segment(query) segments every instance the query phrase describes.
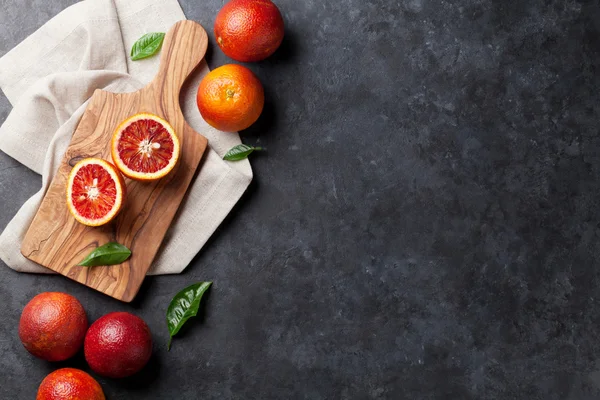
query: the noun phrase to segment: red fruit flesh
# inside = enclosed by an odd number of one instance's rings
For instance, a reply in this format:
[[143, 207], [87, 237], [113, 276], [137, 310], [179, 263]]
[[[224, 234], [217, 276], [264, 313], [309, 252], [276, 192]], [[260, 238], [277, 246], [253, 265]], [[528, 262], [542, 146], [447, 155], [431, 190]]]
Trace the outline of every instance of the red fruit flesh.
[[25, 307], [22, 313], [19, 324], [19, 337], [25, 348], [35, 356], [48, 361], [62, 361], [74, 356], [82, 346], [88, 325], [86, 314], [80, 302], [74, 297], [65, 293], [53, 292], [46, 292], [35, 296]]
[[142, 369], [150, 359], [152, 352], [152, 340], [150, 331], [147, 325], [140, 317], [124, 312], [114, 312], [106, 315], [94, 322], [89, 329], [85, 338], [84, 348], [85, 358], [92, 370], [101, 375], [112, 378], [123, 378], [134, 374]]
[[[115, 204], [117, 196], [117, 190], [115, 182], [113, 178], [103, 166], [96, 164], [88, 164], [79, 169], [73, 180], [72, 201], [81, 216], [90, 219], [102, 218], [111, 211]], [[92, 186], [97, 188], [98, 193], [98, 197], [91, 201], [88, 196], [89, 188]]]
[[48, 375], [42, 382], [38, 390], [36, 400], [71, 400], [75, 399], [96, 400], [106, 400], [100, 384], [88, 374], [80, 370], [72, 368], [64, 368], [55, 371]]
[[253, 62], [262, 60], [273, 54], [283, 41], [284, 33], [284, 23], [281, 13], [275, 4], [269, 0], [231, 0], [223, 6], [216, 17], [214, 31], [218, 45], [226, 55], [238, 61], [247, 62]]
[[[123, 132], [117, 148], [119, 156], [128, 167], [137, 172], [154, 173], [166, 167], [169, 163], [172, 157], [175, 145], [168, 131], [160, 124], [156, 121], [149, 119], [142, 119], [134, 122], [127, 126]], [[152, 157], [147, 156], [139, 149], [146, 145], [151, 147]]]

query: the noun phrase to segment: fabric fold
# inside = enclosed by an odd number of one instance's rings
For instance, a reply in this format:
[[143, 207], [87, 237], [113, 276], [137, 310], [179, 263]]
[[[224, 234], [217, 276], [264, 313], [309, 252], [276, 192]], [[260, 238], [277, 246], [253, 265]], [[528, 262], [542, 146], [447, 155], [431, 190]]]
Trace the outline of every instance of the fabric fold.
[[[176, 22], [185, 18], [177, 0], [87, 0], [69, 7], [51, 20], [0, 59], [0, 87], [14, 107], [0, 129], [0, 150], [6, 153], [42, 176], [42, 188], [24, 204], [0, 235], [0, 257], [9, 267], [22, 272], [48, 273], [52, 272], [28, 260], [20, 254], [21, 242], [55, 173], [90, 97], [96, 89], [118, 92], [130, 92], [141, 88], [153, 78], [158, 68], [159, 56], [135, 62], [129, 60], [127, 49], [143, 34], [153, 31], [166, 31]], [[225, 150], [241, 142], [238, 134], [217, 131], [203, 121], [195, 106], [195, 91], [200, 80], [208, 71], [208, 65], [204, 62], [185, 83], [182, 95], [182, 110], [189, 125], [208, 138], [210, 147], [151, 268], [148, 274], [168, 274], [182, 272], [246, 190], [252, 178], [252, 171], [248, 161], [229, 163], [221, 159]]]

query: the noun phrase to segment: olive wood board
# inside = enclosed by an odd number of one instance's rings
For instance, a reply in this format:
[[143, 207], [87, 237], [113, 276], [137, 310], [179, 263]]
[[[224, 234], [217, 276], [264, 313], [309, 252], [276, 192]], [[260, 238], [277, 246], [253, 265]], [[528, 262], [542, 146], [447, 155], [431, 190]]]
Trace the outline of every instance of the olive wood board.
[[[60, 166], [30, 226], [22, 244], [21, 251], [25, 257], [54, 271], [124, 302], [131, 302], [136, 295], [193, 178], [208, 143], [207, 139], [192, 129], [186, 122], [180, 107], [179, 96], [183, 83], [204, 58], [209, 39], [201, 25], [192, 21], [179, 21], [167, 32], [161, 51], [160, 67], [156, 77], [145, 87], [134, 93], [112, 93], [101, 90], [95, 91], [80, 121]], [[77, 161], [90, 157], [101, 158], [112, 162], [110, 154], [110, 141], [117, 126], [128, 117], [143, 112], [155, 114], [169, 122], [175, 130], [181, 145], [180, 158], [174, 170], [162, 179], [148, 183], [126, 179], [127, 197], [120, 213], [112, 222], [100, 227], [88, 227], [78, 223], [70, 213], [66, 203], [66, 184], [69, 173]], [[133, 255], [123, 264], [110, 266], [82, 267], [77, 265], [94, 249], [109, 242], [117, 242], [128, 247]]]

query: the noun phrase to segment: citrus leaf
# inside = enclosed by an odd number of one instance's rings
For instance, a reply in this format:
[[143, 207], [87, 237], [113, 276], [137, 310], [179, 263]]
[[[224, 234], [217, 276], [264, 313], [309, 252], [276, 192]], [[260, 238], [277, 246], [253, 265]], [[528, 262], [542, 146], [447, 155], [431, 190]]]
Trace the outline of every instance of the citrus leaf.
[[131, 51], [131, 59], [134, 61], [143, 59], [151, 56], [157, 53], [160, 49], [162, 45], [165, 35], [165, 33], [157, 32], [152, 32], [144, 35], [133, 44]]
[[247, 158], [251, 153], [255, 151], [260, 151], [264, 149], [260, 147], [249, 146], [244, 144], [240, 144], [232, 148], [224, 155], [223, 159], [229, 161], [238, 161]]
[[207, 290], [211, 286], [212, 282], [199, 282], [185, 288], [175, 295], [170, 304], [167, 311], [166, 317], [170, 338], [168, 344], [168, 350], [170, 350], [172, 338], [176, 335], [188, 319], [197, 315], [202, 297]]
[[93, 250], [85, 259], [78, 264], [80, 266], [90, 267], [97, 266], [104, 266], [120, 264], [130, 258], [131, 252], [127, 247], [115, 242], [110, 242]]

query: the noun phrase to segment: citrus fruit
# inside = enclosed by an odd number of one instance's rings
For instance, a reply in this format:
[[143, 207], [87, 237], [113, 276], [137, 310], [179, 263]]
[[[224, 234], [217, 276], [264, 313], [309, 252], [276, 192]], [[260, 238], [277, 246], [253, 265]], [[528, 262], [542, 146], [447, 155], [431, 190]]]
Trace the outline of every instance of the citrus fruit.
[[46, 376], [40, 385], [37, 395], [36, 400], [71, 400], [75, 399], [96, 400], [105, 400], [105, 396], [101, 387], [97, 381], [88, 374], [78, 369], [70, 368], [63, 368], [55, 371]]
[[230, 132], [239, 131], [247, 128], [257, 120], [263, 110], [264, 102], [264, 90], [260, 81], [248, 68], [240, 65], [228, 64], [215, 69], [206, 75], [200, 83], [197, 94], [197, 104], [200, 112], [205, 121], [217, 129]]
[[133, 116], [121, 123], [114, 132], [111, 145], [111, 153], [114, 163], [124, 175], [132, 179], [144, 181], [155, 180], [163, 177], [169, 173], [177, 163], [180, 152], [180, 146], [179, 141], [171, 125], [163, 119], [153, 114], [141, 113]]
[[214, 31], [218, 45], [226, 55], [238, 61], [247, 62], [253, 62], [262, 60], [273, 54], [283, 41], [284, 33], [284, 23], [281, 13], [275, 4], [269, 0], [232, 0], [224, 5], [216, 17]]
[[92, 370], [101, 375], [112, 378], [123, 378], [134, 374], [143, 368], [150, 359], [152, 351], [152, 340], [150, 331], [147, 325], [141, 318], [126, 312], [112, 312], [100, 318], [91, 325], [85, 337], [84, 348], [85, 358]]
[[71, 213], [78, 222], [90, 226], [98, 226], [108, 223], [118, 214], [124, 201], [126, 191], [126, 187], [122, 176], [112, 164], [104, 160], [93, 158], [88, 158], [80, 161], [74, 166], [68, 178], [67, 185], [67, 204]]
[[19, 325], [19, 337], [25, 348], [34, 356], [49, 361], [63, 361], [75, 355], [82, 346], [88, 325], [86, 314], [80, 302], [73, 296], [58, 292], [44, 292], [34, 297], [24, 308], [21, 315]]

